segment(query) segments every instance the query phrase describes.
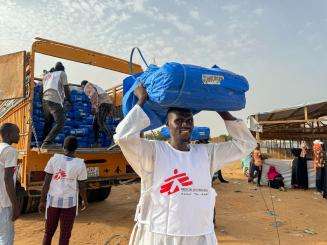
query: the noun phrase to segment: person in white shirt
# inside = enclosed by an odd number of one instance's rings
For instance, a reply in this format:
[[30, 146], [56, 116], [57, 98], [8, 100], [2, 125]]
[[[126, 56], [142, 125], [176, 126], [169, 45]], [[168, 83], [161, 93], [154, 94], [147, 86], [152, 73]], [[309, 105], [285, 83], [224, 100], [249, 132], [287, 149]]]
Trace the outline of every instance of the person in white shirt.
[[43, 240], [43, 245], [50, 245], [54, 234], [57, 228], [60, 219], [60, 233], [59, 244], [62, 245], [69, 244], [69, 241], [75, 218], [78, 208], [79, 194], [82, 198], [82, 205], [81, 210], [83, 211], [87, 208], [86, 186], [85, 181], [87, 178], [87, 170], [83, 159], [77, 158], [75, 156], [75, 152], [78, 146], [77, 138], [73, 136], [67, 136], [64, 141], [64, 154], [56, 154], [49, 160], [45, 169], [46, 174], [41, 196], [39, 207], [39, 211], [42, 212], [46, 211], [46, 217], [45, 232]]
[[135, 171], [141, 178], [141, 195], [136, 210], [135, 219], [136, 223], [130, 238], [129, 245], [153, 245], [162, 244], [169, 245], [173, 244], [184, 245], [217, 245], [213, 222], [213, 215], [216, 193], [211, 184], [213, 174], [225, 164], [238, 160], [247, 155], [256, 147], [256, 141], [242, 121], [235, 118], [228, 112], [218, 112], [225, 122], [228, 132], [232, 137], [232, 141], [214, 144], [190, 144], [190, 138], [193, 127], [193, 116], [190, 110], [178, 108], [170, 108], [167, 115], [167, 125], [170, 131], [171, 137], [170, 142], [152, 141], [140, 138], [140, 132], [150, 125], [150, 121], [142, 108], [148, 97], [146, 89], [140, 84], [134, 92], [138, 99], [137, 103], [117, 127], [114, 137], [115, 141], [120, 147], [124, 155]]
[[65, 114], [65, 110], [68, 112], [72, 105], [70, 98], [70, 93], [69, 86], [67, 80], [67, 76], [65, 72], [65, 68], [61, 62], [57, 62], [54, 69], [46, 74], [43, 79], [43, 87], [42, 104], [45, 121], [45, 124], [43, 134], [44, 140], [41, 148], [50, 148], [55, 146], [54, 141], [57, 135], [62, 129], [66, 118]]
[[107, 125], [106, 121], [108, 116], [112, 116], [113, 112], [113, 103], [107, 92], [100, 87], [87, 81], [86, 79], [81, 82], [81, 86], [83, 89], [85, 94], [89, 97], [92, 107], [92, 112], [94, 115], [93, 127], [95, 143], [96, 147], [98, 145], [99, 131], [104, 132], [112, 144], [113, 134], [110, 129]]
[[0, 144], [0, 245], [12, 245], [14, 240], [14, 226], [13, 222], [19, 217], [20, 213], [20, 207], [16, 195], [15, 186], [16, 180], [17, 166], [18, 151], [14, 147], [10, 146], [19, 142], [20, 135], [19, 134], [19, 129], [16, 124], [8, 123], [4, 123], [0, 128], [1, 143]]

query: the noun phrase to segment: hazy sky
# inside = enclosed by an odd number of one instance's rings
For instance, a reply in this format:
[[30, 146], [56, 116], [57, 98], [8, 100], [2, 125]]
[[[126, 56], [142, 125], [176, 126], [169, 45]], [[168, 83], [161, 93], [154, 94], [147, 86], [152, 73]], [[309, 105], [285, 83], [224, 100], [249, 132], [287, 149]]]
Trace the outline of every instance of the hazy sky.
[[[221, 67], [246, 76], [250, 84], [250, 90], [247, 94], [247, 108], [234, 114], [244, 119], [248, 114], [315, 101], [327, 100], [327, 1], [322, 0], [308, 1], [304, 0], [282, 1], [277, 0], [265, 1], [216, 1], [212, 0], [192, 1], [152, 1], [148, 0], [106, 1], [74, 1], [58, 0], [49, 2], [37, 0], [21, 1], [0, 0], [0, 55], [21, 50], [29, 50], [34, 37], [38, 36], [83, 47], [127, 59], [132, 47], [139, 46], [149, 62], [155, 62], [160, 65], [168, 61], [176, 61], [206, 66], [216, 64]], [[95, 69], [85, 65], [77, 65], [71, 62], [66, 62], [67, 74], [70, 82], [78, 82], [85, 78], [107, 87], [120, 82], [121, 76], [99, 68]], [[205, 112], [196, 117], [196, 123], [203, 126], [209, 125], [214, 135], [224, 132], [223, 122], [212, 112]], [[50, 67], [57, 59], [38, 58], [38, 72]]]

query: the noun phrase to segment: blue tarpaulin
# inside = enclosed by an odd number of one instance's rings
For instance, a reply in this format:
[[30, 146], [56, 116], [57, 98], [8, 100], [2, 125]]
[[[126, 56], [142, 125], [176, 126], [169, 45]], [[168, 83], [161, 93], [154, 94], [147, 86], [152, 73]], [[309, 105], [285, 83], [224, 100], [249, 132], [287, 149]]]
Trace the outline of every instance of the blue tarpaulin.
[[144, 110], [148, 115], [151, 121], [151, 125], [148, 129], [153, 129], [162, 126], [166, 121], [166, 114], [169, 107], [189, 108], [195, 113], [205, 110], [218, 111], [236, 111], [244, 108], [246, 102], [245, 97], [245, 93], [249, 88], [246, 78], [242, 76], [215, 66], [212, 68], [208, 68], [171, 62], [159, 67], [151, 64], [146, 71], [126, 78], [123, 84], [124, 95], [123, 102], [123, 113], [126, 115], [131, 108], [138, 102], [133, 92], [135, 88], [138, 84], [142, 84], [146, 89], [149, 95], [149, 99], [144, 106]]

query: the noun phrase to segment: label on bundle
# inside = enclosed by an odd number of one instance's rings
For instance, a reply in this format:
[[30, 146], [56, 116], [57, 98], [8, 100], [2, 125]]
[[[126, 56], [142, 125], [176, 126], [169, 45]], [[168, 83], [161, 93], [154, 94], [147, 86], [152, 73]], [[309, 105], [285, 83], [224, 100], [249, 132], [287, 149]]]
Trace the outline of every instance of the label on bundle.
[[203, 74], [202, 75], [202, 82], [205, 84], [210, 84], [219, 85], [224, 78], [224, 76], [219, 75]]

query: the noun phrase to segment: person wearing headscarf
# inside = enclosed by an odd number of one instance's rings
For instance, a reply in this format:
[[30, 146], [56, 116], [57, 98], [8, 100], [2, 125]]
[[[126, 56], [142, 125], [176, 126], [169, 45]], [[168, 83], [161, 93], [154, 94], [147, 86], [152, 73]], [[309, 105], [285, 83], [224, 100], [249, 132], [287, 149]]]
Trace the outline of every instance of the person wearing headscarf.
[[293, 188], [308, 189], [308, 181], [307, 160], [307, 146], [305, 141], [301, 141], [301, 148], [294, 148], [293, 147], [292, 152], [295, 157], [292, 163], [292, 178], [291, 183], [293, 187]]
[[279, 189], [283, 191], [285, 190], [284, 187], [284, 180], [283, 176], [279, 173], [275, 167], [276, 166], [270, 166], [269, 170], [267, 174], [268, 183], [269, 187], [276, 189]]

